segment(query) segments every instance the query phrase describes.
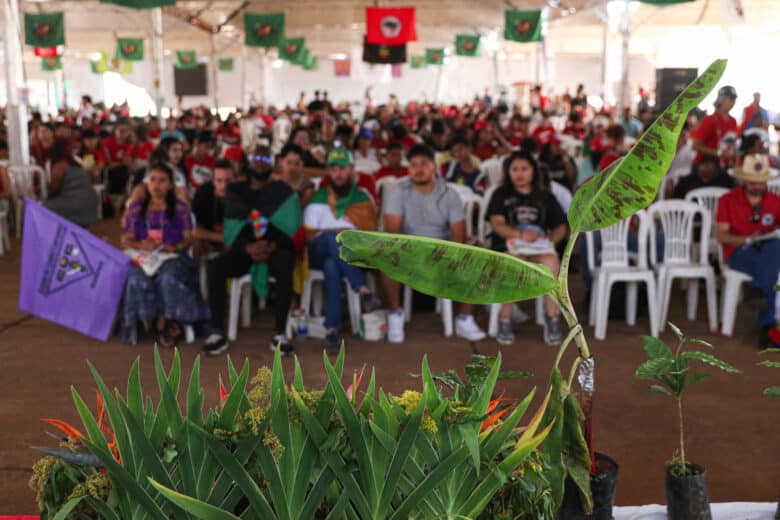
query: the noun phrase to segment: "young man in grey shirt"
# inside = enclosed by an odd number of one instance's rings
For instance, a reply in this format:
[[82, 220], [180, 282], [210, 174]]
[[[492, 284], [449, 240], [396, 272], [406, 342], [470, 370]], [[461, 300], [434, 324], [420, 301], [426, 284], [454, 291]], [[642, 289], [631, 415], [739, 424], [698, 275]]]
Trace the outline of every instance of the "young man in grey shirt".
[[[466, 238], [466, 225], [464, 207], [459, 195], [447, 186], [446, 182], [436, 176], [436, 166], [433, 150], [425, 145], [419, 144], [412, 147], [407, 154], [409, 165], [409, 176], [392, 187], [385, 197], [383, 214], [384, 230], [389, 233], [398, 233], [415, 235], [464, 243]], [[385, 292], [391, 311], [388, 315], [388, 340], [392, 343], [402, 343], [404, 339], [404, 315], [400, 299], [400, 283], [382, 274]], [[455, 334], [471, 341], [478, 341], [487, 337], [475, 322], [472, 314], [473, 306], [468, 304], [460, 304], [460, 311], [455, 321]]]

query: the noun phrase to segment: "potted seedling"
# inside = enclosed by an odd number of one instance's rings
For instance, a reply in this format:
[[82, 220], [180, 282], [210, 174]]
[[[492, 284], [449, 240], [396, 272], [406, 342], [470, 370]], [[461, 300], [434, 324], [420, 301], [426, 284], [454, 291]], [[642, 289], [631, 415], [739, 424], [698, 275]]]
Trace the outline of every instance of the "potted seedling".
[[[605, 502], [594, 507], [591, 490], [593, 477], [598, 479], [599, 465], [593, 448], [591, 410], [595, 378], [595, 362], [573, 306], [568, 287], [569, 263], [578, 237], [583, 233], [599, 230], [623, 221], [653, 203], [660, 184], [674, 159], [679, 134], [690, 111], [696, 108], [718, 82], [726, 67], [726, 60], [716, 60], [703, 74], [687, 87], [642, 135], [626, 155], [579, 187], [575, 193], [568, 214], [570, 233], [557, 277], [546, 267], [491, 250], [417, 236], [351, 230], [340, 233], [341, 257], [354, 265], [377, 269], [403, 284], [423, 293], [456, 301], [483, 305], [532, 299], [549, 294], [558, 305], [570, 331], [558, 351], [549, 379], [550, 399], [544, 422], [553, 426], [541, 449], [549, 460], [548, 475], [557, 507], [563, 503], [566, 481], [574, 486], [582, 502], [579, 514], [565, 513], [567, 520], [583, 518], [610, 519], [615, 485], [606, 486]], [[559, 364], [569, 344], [576, 344], [578, 353], [566, 377]], [[575, 395], [574, 378], [579, 382], [579, 391]], [[616, 474], [616, 464], [612, 463], [609, 470]]]
[[670, 520], [711, 520], [711, 514], [707, 490], [706, 474], [703, 467], [690, 461], [686, 457], [684, 437], [683, 401], [688, 389], [711, 377], [710, 372], [693, 372], [690, 362], [700, 362], [728, 373], [740, 373], [736, 368], [706, 352], [687, 350], [686, 346], [696, 345], [712, 348], [710, 344], [702, 340], [685, 337], [679, 328], [669, 323], [677, 338], [677, 344], [674, 351], [661, 340], [653, 337], [644, 337], [643, 347], [649, 358], [636, 370], [635, 378], [641, 380], [651, 380], [656, 382], [649, 387], [652, 393], [669, 396], [676, 401], [679, 421], [679, 453], [666, 464], [665, 484], [668, 516]]
[[[780, 398], [780, 386], [772, 386], [765, 388], [763, 394], [768, 397]], [[758, 364], [769, 368], [780, 369], [780, 362], [768, 360], [764, 360]], [[770, 354], [780, 354], [780, 349], [776, 348], [772, 348], [761, 351], [761, 355]], [[779, 500], [777, 511], [775, 515], [775, 520], [780, 520], [780, 502]]]

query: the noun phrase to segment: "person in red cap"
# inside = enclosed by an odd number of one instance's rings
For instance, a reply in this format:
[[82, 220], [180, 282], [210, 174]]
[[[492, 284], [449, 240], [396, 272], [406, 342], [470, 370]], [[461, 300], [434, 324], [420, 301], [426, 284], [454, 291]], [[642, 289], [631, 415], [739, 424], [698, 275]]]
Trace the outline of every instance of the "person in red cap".
[[223, 154], [223, 158], [230, 161], [232, 163], [234, 172], [238, 173], [243, 171], [246, 163], [245, 155], [240, 145], [232, 145], [225, 149]]

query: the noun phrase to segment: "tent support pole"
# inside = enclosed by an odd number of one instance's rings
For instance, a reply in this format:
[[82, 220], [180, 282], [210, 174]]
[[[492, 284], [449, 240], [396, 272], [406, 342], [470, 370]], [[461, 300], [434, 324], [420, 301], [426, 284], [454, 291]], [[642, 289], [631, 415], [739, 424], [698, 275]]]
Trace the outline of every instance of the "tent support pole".
[[162, 8], [158, 7], [151, 10], [152, 23], [153, 31], [152, 40], [154, 64], [154, 99], [156, 107], [157, 117], [162, 119], [162, 111], [164, 103], [163, 87], [164, 71], [163, 27]]
[[2, 36], [3, 44], [5, 77], [7, 100], [7, 113], [9, 160], [10, 165], [23, 165], [30, 163], [29, 147], [27, 93], [25, 81], [22, 45], [20, 38], [20, 21], [18, 0], [2, 0], [5, 26]]

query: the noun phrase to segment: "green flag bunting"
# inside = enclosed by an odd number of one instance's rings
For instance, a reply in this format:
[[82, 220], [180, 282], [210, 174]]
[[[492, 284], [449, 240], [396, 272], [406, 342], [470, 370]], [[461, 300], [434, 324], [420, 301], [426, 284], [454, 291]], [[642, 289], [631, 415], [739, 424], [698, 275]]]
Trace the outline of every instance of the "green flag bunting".
[[305, 38], [285, 38], [279, 47], [279, 58], [295, 64], [301, 64], [301, 56], [304, 52], [305, 48]]
[[176, 1], [174, 0], [100, 0], [101, 3], [106, 3], [137, 9], [148, 9], [175, 5]]
[[43, 58], [41, 61], [41, 71], [57, 71], [62, 69], [62, 64], [61, 57], [53, 57], [51, 58]]
[[224, 72], [229, 72], [233, 71], [234, 67], [234, 58], [230, 57], [226, 58], [218, 58], [218, 70]]
[[143, 61], [144, 55], [144, 42], [143, 38], [117, 38], [117, 46], [115, 56], [118, 59], [126, 61]]
[[410, 60], [410, 65], [412, 69], [420, 69], [425, 67], [426, 63], [426, 58], [427, 57], [418, 55], [419, 56], [412, 56]]
[[289, 62], [292, 64], [301, 66], [305, 68], [306, 64], [311, 60], [311, 54], [309, 48], [304, 48], [301, 52], [296, 60]]
[[244, 20], [245, 42], [246, 46], [264, 47], [278, 47], [283, 43], [285, 26], [285, 15], [282, 13], [260, 14], [250, 13], [244, 13]]
[[38, 47], [54, 47], [58, 45], [64, 45], [65, 41], [64, 34], [64, 16], [62, 12], [47, 13], [37, 14], [25, 13], [24, 17], [25, 31], [25, 44]]
[[318, 57], [310, 55], [309, 53], [307, 60], [303, 65], [304, 70], [310, 71], [317, 70], [318, 70]]
[[460, 56], [466, 56], [475, 57], [480, 55], [480, 35], [472, 35], [460, 34], [456, 36], [456, 54]]
[[425, 60], [427, 65], [442, 65], [444, 62], [444, 55], [445, 57], [444, 49], [440, 48], [426, 48]]
[[198, 64], [197, 59], [196, 52], [193, 50], [176, 50], [176, 58], [175, 67], [181, 69], [191, 69], [196, 68]]
[[505, 11], [505, 31], [504, 36], [506, 40], [522, 42], [537, 42], [542, 40], [541, 10], [527, 11], [509, 9]]

